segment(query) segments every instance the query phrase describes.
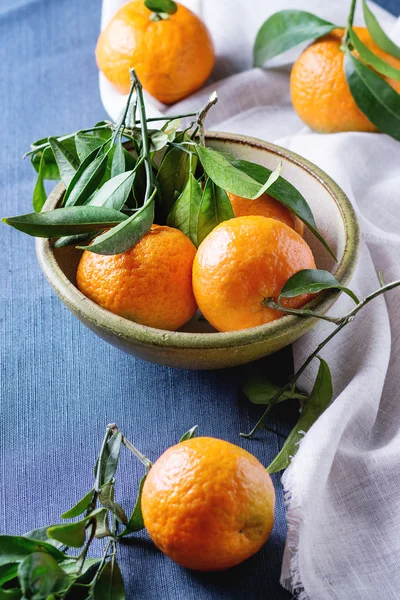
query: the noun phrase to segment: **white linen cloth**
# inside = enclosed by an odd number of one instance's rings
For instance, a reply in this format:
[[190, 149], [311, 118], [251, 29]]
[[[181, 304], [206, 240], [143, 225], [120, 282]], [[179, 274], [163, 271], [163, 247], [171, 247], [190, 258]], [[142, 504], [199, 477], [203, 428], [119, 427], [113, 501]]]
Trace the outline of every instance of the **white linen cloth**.
[[[332, 370], [335, 401], [306, 435], [295, 458], [283, 477], [287, 503], [288, 530], [281, 581], [284, 586], [299, 593], [302, 600], [377, 600], [399, 600], [400, 593], [400, 289], [379, 298], [362, 310], [354, 323], [349, 325], [322, 352]], [[181, 0], [205, 21], [214, 39], [218, 58], [212, 84], [184, 101], [167, 108], [148, 100], [150, 113], [176, 114], [198, 109], [214, 88], [219, 92], [219, 102], [209, 113], [206, 128], [249, 135], [275, 142], [304, 156], [326, 171], [346, 192], [357, 211], [363, 238], [360, 260], [351, 287], [360, 298], [379, 287], [377, 271], [383, 271], [386, 283], [400, 277], [400, 143], [383, 134], [347, 133], [324, 135], [311, 132], [295, 114], [290, 102], [288, 62], [299, 53], [299, 48], [274, 61], [275, 68], [251, 69], [252, 44], [259, 26], [272, 13], [285, 8], [306, 9], [339, 24], [345, 24], [349, 4], [347, 0], [333, 2], [282, 0], [278, 3], [268, 0]], [[322, 322], [294, 345], [295, 361], [298, 367], [333, 326]], [[101, 92], [104, 105], [113, 118], [117, 117], [125, 101], [101, 76]], [[400, 39], [400, 24], [378, 6], [372, 6], [375, 13], [394, 38]], [[124, 0], [103, 0], [103, 26], [122, 4]], [[300, 383], [311, 390], [318, 366], [316, 360]], [[333, 310], [334, 314], [343, 314], [352, 306], [349, 297], [342, 297]], [[356, 23], [363, 23], [358, 11]]]

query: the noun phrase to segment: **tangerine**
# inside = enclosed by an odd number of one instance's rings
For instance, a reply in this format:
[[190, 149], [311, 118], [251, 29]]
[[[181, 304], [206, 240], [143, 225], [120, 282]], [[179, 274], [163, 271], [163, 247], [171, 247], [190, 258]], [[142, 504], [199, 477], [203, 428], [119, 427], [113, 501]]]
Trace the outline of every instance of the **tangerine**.
[[[289, 278], [300, 270], [315, 268], [315, 263], [311, 249], [302, 237], [290, 227], [280, 221], [260, 216], [245, 216], [231, 219], [220, 224], [205, 238], [199, 247], [193, 265], [193, 288], [198, 305], [205, 318], [219, 331], [231, 331], [249, 328], [270, 322], [280, 317], [283, 313], [266, 306], [265, 299], [272, 298], [276, 301], [282, 288]], [[292, 308], [299, 308], [313, 296], [307, 295], [299, 295], [294, 298], [282, 300], [282, 305]]]
[[171, 104], [186, 97], [201, 87], [210, 75], [215, 61], [213, 44], [207, 28], [197, 16], [185, 7], [179, 4], [176, 12], [166, 18], [154, 18], [154, 14], [144, 4], [143, 0], [135, 0], [123, 6], [114, 16], [99, 37], [96, 49], [96, 56], [98, 67], [119, 92], [125, 94], [129, 92], [130, 84], [129, 68], [134, 67], [145, 90], [162, 103]]
[[[352, 96], [346, 80], [344, 69], [344, 53], [341, 48], [344, 29], [335, 29], [329, 34], [318, 39], [307, 48], [303, 52], [293, 65], [290, 82], [292, 101], [294, 108], [301, 119], [311, 128], [318, 132], [327, 133], [354, 131], [372, 132], [377, 129], [360, 110]], [[400, 60], [382, 50], [374, 41], [365, 27], [354, 27], [355, 32], [363, 43], [375, 54], [392, 66], [400, 69]], [[397, 91], [400, 92], [400, 82], [384, 77], [382, 78]]]
[[238, 564], [251, 556], [261, 548], [268, 538], [273, 527], [275, 495], [271, 478], [261, 463], [250, 453], [237, 446], [222, 440], [209, 437], [197, 437], [178, 444], [168, 449], [153, 465], [144, 484], [142, 496], [142, 509], [145, 526], [156, 546], [172, 559], [184, 567], [202, 571], [222, 570]]
[[84, 251], [78, 266], [76, 279], [79, 290], [93, 301], [111, 312], [144, 325], [161, 329], [174, 330], [186, 323], [194, 314], [197, 308], [192, 288], [192, 266], [196, 250], [194, 244], [179, 230], [165, 226], [154, 225], [132, 249], [117, 255], [101, 255], [88, 251]]

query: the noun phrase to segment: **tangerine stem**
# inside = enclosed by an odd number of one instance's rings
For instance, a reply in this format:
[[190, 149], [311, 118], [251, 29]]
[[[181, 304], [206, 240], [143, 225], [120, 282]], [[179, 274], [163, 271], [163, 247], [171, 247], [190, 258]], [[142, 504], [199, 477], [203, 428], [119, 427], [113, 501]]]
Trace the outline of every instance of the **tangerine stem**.
[[357, 0], [352, 0], [350, 7], [347, 24], [343, 38], [342, 48], [343, 52], [346, 48], [347, 44], [349, 40], [349, 32], [353, 25], [356, 3]]

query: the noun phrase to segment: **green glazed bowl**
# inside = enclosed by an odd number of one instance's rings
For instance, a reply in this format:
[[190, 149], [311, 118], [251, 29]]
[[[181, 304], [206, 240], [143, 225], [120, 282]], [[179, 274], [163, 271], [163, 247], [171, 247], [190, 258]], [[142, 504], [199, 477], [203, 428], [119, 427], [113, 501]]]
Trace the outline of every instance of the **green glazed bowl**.
[[[225, 333], [216, 332], [198, 315], [180, 331], [172, 332], [143, 326], [113, 314], [97, 305], [87, 298], [77, 289], [75, 275], [81, 252], [73, 247], [54, 249], [50, 240], [38, 238], [36, 242], [37, 255], [44, 274], [64, 304], [90, 329], [106, 341], [131, 354], [144, 360], [170, 367], [190, 369], [215, 369], [233, 366], [250, 362], [272, 353], [293, 342], [315, 325], [317, 319], [310, 317], [285, 316], [271, 323], [249, 329]], [[331, 271], [344, 286], [348, 284], [356, 267], [360, 238], [358, 223], [353, 209], [347, 197], [331, 178], [314, 165], [296, 154], [273, 144], [256, 139], [226, 133], [208, 133], [207, 145], [215, 149], [228, 152], [238, 158], [261, 164], [271, 169], [276, 168], [280, 160], [284, 161], [282, 175], [300, 190], [311, 207], [319, 230], [328, 241], [338, 258], [337, 264], [313, 235], [306, 230], [305, 238], [311, 247], [318, 267]], [[331, 291], [322, 293], [308, 305], [324, 314], [338, 298], [340, 292]], [[58, 206], [65, 189], [60, 183], [49, 196], [44, 209], [51, 210]]]

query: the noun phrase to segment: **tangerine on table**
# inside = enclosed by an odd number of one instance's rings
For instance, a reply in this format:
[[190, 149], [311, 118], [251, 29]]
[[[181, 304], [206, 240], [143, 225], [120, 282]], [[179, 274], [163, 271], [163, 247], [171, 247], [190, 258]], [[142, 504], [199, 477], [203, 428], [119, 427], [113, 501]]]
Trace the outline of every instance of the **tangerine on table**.
[[143, 0], [136, 0], [123, 6], [116, 14], [100, 35], [96, 49], [96, 55], [98, 67], [119, 92], [126, 94], [130, 88], [129, 68], [134, 67], [144, 89], [161, 102], [171, 104], [186, 97], [201, 87], [210, 75], [215, 61], [213, 44], [207, 28], [197, 16], [185, 7], [179, 4], [176, 12], [165, 19], [153, 20], [151, 11], [145, 7]]
[[283, 222], [296, 231], [302, 236], [304, 232], [304, 226], [302, 221], [287, 208], [275, 199], [266, 193], [254, 200], [247, 199], [228, 192], [227, 192], [235, 217], [254, 215], [263, 216], [267, 218], [273, 218]]
[[[344, 52], [340, 50], [344, 33], [343, 29], [335, 29], [329, 34], [318, 39], [307, 48], [303, 52], [294, 64], [291, 74], [290, 85], [293, 106], [300, 117], [310, 128], [322, 133], [329, 133], [351, 131], [360, 131], [369, 132], [376, 131], [376, 128], [358, 108], [348, 86], [344, 71]], [[363, 43], [375, 54], [392, 66], [400, 69], [400, 60], [382, 50], [374, 41], [365, 27], [354, 27], [355, 32]], [[400, 93], [400, 82], [383, 77], [396, 91]]]
[[188, 321], [194, 314], [197, 308], [192, 288], [192, 265], [196, 250], [192, 242], [179, 230], [165, 226], [153, 225], [150, 231], [131, 249], [118, 255], [101, 255], [86, 251], [82, 255], [77, 272], [77, 284], [80, 291], [93, 301], [113, 313], [147, 326], [169, 330], [177, 329]]
[[[264, 300], [268, 298], [277, 299], [282, 288], [289, 278], [300, 270], [315, 268], [315, 263], [311, 249], [301, 236], [286, 224], [275, 219], [271, 219], [260, 216], [246, 216], [231, 219], [220, 224], [205, 238], [199, 247], [193, 265], [193, 287], [197, 303], [204, 316], [218, 331], [231, 331], [249, 328], [270, 322], [280, 317], [282, 313], [265, 305]], [[282, 304], [287, 307], [298, 308], [310, 299], [311, 295], [299, 295], [294, 298], [282, 300]]]
[[273, 527], [275, 496], [271, 479], [265, 468], [253, 455], [237, 446], [222, 440], [208, 437], [198, 437], [178, 444], [168, 449], [156, 462], [151, 469], [144, 484], [141, 504], [145, 526], [154, 542], [165, 554], [184, 567], [202, 571], [222, 570], [238, 564], [258, 551], [266, 541]]

